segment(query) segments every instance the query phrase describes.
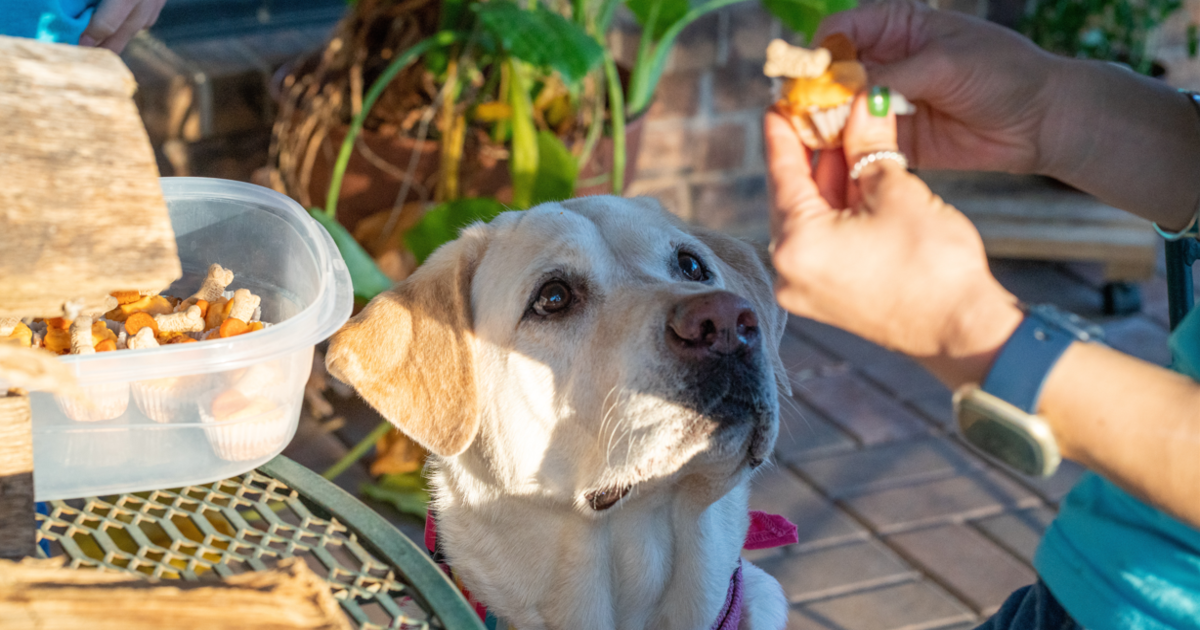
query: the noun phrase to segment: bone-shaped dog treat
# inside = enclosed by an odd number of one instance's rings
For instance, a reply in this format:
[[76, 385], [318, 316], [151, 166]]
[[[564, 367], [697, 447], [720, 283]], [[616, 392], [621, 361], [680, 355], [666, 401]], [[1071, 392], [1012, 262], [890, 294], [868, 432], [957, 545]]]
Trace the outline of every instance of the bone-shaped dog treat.
[[244, 322], [251, 322], [255, 311], [261, 302], [260, 297], [253, 295], [248, 289], [238, 289], [234, 294], [230, 309], [229, 318], [233, 318], [238, 319]]
[[71, 349], [69, 354], [90, 354], [95, 353], [94, 343], [92, 331], [93, 327], [93, 317], [90, 315], [79, 315], [72, 323], [70, 327]]
[[199, 306], [193, 305], [188, 307], [185, 311], [168, 314], [155, 315], [154, 318], [160, 332], [198, 332], [204, 330], [204, 320]]
[[831, 52], [825, 48], [809, 49], [791, 46], [781, 39], [775, 39], [769, 45], [766, 52], [767, 58], [764, 68], [764, 74], [769, 77], [798, 78], [814, 78], [819, 76], [827, 70], [832, 60]]
[[157, 341], [153, 329], [148, 326], [139, 330], [137, 334], [127, 340], [127, 345], [128, 349], [142, 349], [158, 347], [160, 345]]
[[202, 299], [210, 303], [220, 298], [228, 285], [233, 282], [234, 276], [233, 272], [222, 267], [221, 265], [214, 263], [209, 268], [208, 273], [200, 289], [188, 299], [191, 300]]

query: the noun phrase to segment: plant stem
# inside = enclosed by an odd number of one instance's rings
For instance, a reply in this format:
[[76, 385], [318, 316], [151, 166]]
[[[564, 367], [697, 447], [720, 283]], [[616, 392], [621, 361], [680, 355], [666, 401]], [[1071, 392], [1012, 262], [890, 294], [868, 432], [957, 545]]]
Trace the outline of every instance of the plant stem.
[[512, 134], [510, 160], [509, 162], [513, 187], [512, 203], [515, 208], [526, 209], [532, 204], [533, 190], [537, 175], [539, 158], [535, 124], [523, 64], [514, 58], [510, 58], [505, 62], [509, 67], [509, 103], [512, 108]]
[[610, 52], [605, 51], [605, 68], [608, 81], [609, 109], [612, 119], [613, 162], [611, 175], [614, 195], [621, 196], [624, 191], [624, 182], [626, 155], [625, 136], [625, 107], [622, 88], [616, 64]]
[[639, 48], [639, 57], [633, 71], [630, 82], [628, 114], [632, 116], [642, 113], [649, 105], [665, 66], [667, 57], [673, 47], [674, 41], [682, 30], [701, 17], [723, 7], [746, 1], [747, 0], [711, 0], [692, 9], [665, 31], [654, 47], [653, 54], [647, 59], [642, 59]]
[[366, 118], [375, 103], [395, 76], [421, 55], [433, 48], [448, 45], [462, 38], [460, 32], [444, 31], [422, 40], [396, 57], [373, 84], [364, 98], [361, 110], [353, 118], [336, 160], [332, 175], [325, 208], [326, 215], [332, 219], [336, 218], [336, 211], [343, 178], [353, 151], [355, 141], [361, 131]]
[[592, 120], [587, 133], [582, 151], [578, 158], [578, 169], [581, 173], [590, 160], [593, 151], [603, 132], [604, 112], [604, 98], [601, 89], [602, 77], [596, 72], [593, 76], [595, 81], [594, 86], [594, 103]]
[[331, 481], [335, 479], [365, 455], [368, 450], [394, 427], [388, 422], [384, 420], [370, 433], [360, 441], [338, 461], [322, 473], [322, 477]]
[[440, 114], [440, 128], [442, 135], [442, 145], [440, 165], [441, 171], [435, 196], [436, 201], [452, 201], [459, 196], [459, 170], [465, 132], [465, 121], [462, 115], [457, 112], [457, 100], [460, 94], [459, 61], [452, 58], [449, 63], [446, 81], [447, 94], [442, 103]]

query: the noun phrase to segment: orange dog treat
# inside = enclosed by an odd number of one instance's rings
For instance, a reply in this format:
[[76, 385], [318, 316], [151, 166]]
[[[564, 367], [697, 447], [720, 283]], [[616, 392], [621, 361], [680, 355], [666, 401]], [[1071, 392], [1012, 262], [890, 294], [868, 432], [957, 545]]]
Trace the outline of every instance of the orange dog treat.
[[218, 337], [225, 338], [236, 336], [251, 331], [249, 325], [244, 321], [238, 318], [230, 317], [223, 322], [219, 328]]
[[168, 299], [160, 295], [147, 295], [134, 302], [121, 305], [105, 314], [107, 319], [123, 323], [132, 313], [142, 312], [150, 315], [169, 314], [174, 311], [174, 307]]
[[0, 318], [0, 342], [10, 342], [25, 347], [32, 347], [33, 331], [18, 318], [14, 317]]
[[124, 327], [127, 333], [132, 336], [136, 336], [142, 328], [150, 328], [156, 335], [159, 331], [158, 325], [154, 317], [149, 314], [140, 312], [129, 315], [124, 324]]
[[230, 301], [223, 297], [216, 301], [210, 304], [205, 317], [205, 330], [211, 330], [219, 327], [227, 316], [230, 308]]
[[851, 102], [856, 94], [867, 86], [866, 70], [855, 58], [857, 53], [849, 39], [839, 34], [826, 39], [819, 48], [813, 50], [792, 46], [781, 40], [774, 40], [768, 47], [764, 73], [771, 77], [783, 79], [781, 93], [774, 106], [790, 118], [804, 144], [813, 149], [833, 148], [841, 145], [841, 132], [849, 115]]
[[130, 304], [139, 300], [143, 297], [140, 292], [135, 290], [128, 290], [126, 291], [115, 291], [110, 294], [111, 295], [118, 300], [118, 305]]

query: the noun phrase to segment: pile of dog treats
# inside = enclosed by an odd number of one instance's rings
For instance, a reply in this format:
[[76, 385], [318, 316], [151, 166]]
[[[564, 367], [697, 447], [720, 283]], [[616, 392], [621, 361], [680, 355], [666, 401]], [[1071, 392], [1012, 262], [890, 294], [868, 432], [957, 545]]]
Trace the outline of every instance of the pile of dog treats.
[[46, 350], [58, 355], [85, 354], [117, 350], [150, 348], [168, 344], [189, 343], [216, 338], [227, 338], [259, 330], [267, 326], [261, 320], [260, 298], [244, 288], [230, 292], [225, 289], [235, 280], [233, 272], [213, 263], [199, 291], [186, 299], [162, 295], [156, 292], [118, 291], [110, 295], [104, 307], [97, 311], [81, 312], [73, 321], [62, 318], [0, 318], [0, 341]]

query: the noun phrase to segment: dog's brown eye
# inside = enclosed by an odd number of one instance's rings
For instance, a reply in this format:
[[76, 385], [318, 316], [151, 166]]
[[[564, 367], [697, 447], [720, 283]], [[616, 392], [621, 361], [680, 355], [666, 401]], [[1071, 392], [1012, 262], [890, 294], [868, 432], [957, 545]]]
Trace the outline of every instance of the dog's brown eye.
[[533, 307], [536, 313], [543, 316], [553, 314], [564, 310], [571, 304], [573, 296], [569, 287], [561, 281], [551, 281], [542, 286]]
[[678, 264], [681, 271], [685, 278], [694, 281], [701, 282], [707, 279], [706, 271], [697, 258], [692, 255], [685, 252], [680, 252], [677, 257]]

